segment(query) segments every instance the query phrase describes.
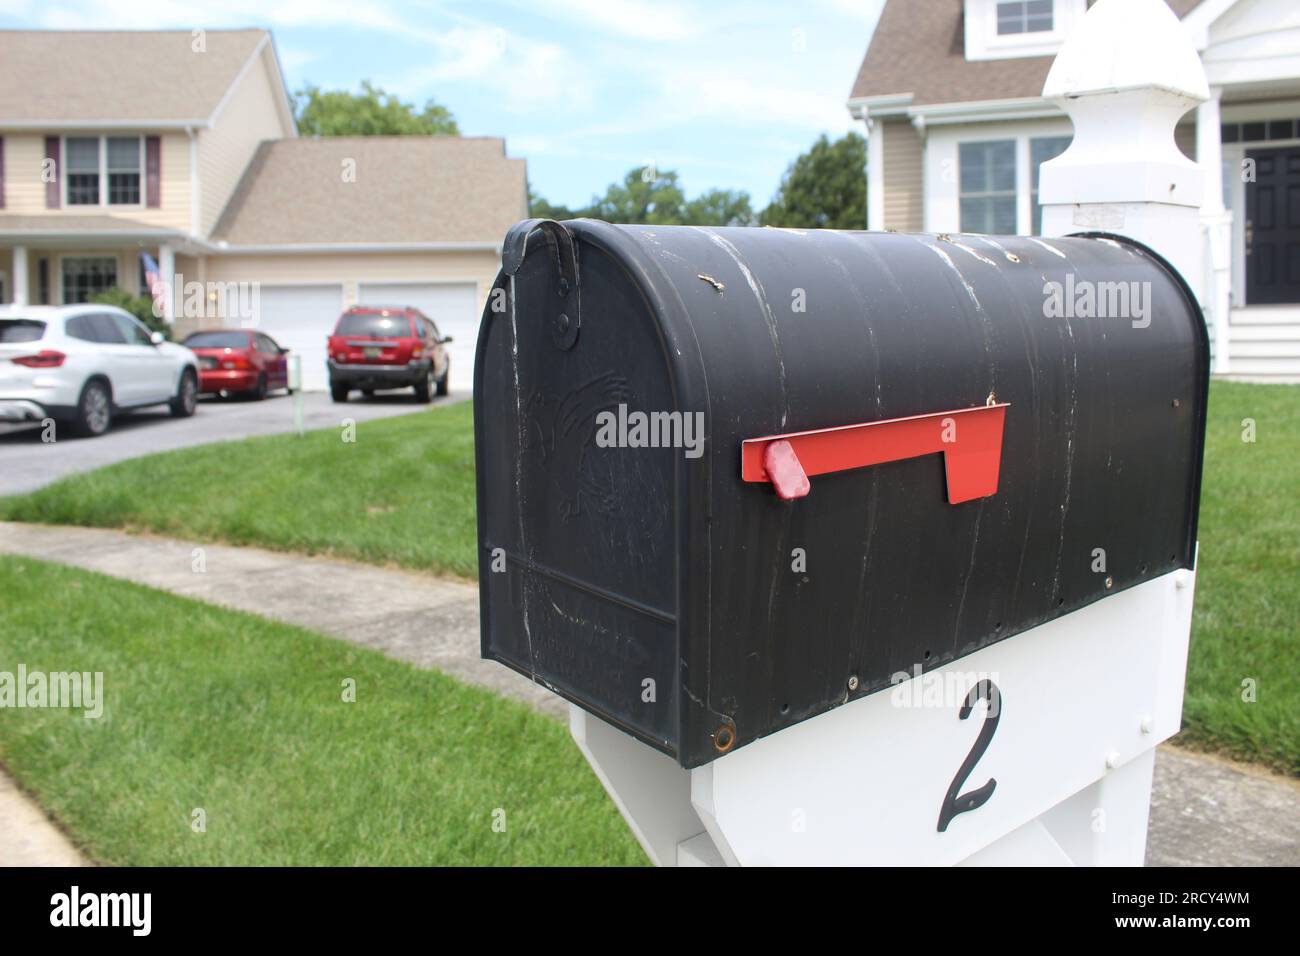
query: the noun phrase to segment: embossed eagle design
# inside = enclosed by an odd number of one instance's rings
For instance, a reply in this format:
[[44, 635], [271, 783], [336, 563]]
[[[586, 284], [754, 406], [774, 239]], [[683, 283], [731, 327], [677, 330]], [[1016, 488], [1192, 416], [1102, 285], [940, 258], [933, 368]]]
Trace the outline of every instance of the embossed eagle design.
[[613, 511], [615, 498], [609, 484], [591, 469], [585, 467], [590, 449], [594, 447], [597, 415], [628, 401], [631, 394], [627, 379], [611, 371], [604, 373], [578, 385], [561, 398], [543, 389], [532, 392], [523, 406], [523, 449], [539, 453], [543, 464], [548, 468], [552, 484], [558, 492], [561, 517], [566, 520], [580, 514], [585, 499], [604, 512]]

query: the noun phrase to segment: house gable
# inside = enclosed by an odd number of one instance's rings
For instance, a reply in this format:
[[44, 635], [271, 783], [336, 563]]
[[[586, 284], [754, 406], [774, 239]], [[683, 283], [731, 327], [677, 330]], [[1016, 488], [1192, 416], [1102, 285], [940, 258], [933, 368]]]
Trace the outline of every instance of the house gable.
[[[971, 59], [967, 53], [967, 3], [982, 19], [983, 29], [989, 29], [988, 6], [983, 0], [887, 0], [852, 89], [849, 105], [882, 100], [913, 106], [1030, 99], [1039, 97], [1054, 56], [1050, 55], [1004, 55], [997, 58]], [[1182, 16], [1197, 6], [1200, 0], [1166, 0], [1177, 15]], [[1061, 10], [1068, 0], [1056, 0]]]
[[210, 235], [262, 141], [296, 137], [296, 129], [273, 45], [268, 34], [245, 64], [205, 126], [197, 131], [195, 145], [196, 189], [194, 199], [194, 232], [203, 238]]
[[[48, 230], [59, 231], [61, 219], [91, 215], [142, 224], [204, 239], [211, 229], [262, 139], [296, 136], [293, 117], [270, 33], [257, 29], [190, 31], [0, 31], [0, 136], [6, 141], [9, 163], [4, 185], [6, 214], [49, 217]], [[109, 192], [110, 149], [120, 153], [131, 140], [139, 142], [139, 197], [123, 199]], [[69, 152], [75, 144], [82, 169], [94, 154], [88, 143], [99, 144], [99, 202], [73, 201]], [[12, 225], [0, 216], [0, 230]]]

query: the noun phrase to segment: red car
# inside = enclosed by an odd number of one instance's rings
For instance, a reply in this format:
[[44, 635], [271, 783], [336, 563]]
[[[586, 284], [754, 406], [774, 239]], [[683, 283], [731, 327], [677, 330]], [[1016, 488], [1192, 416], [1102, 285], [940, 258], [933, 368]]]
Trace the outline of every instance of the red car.
[[248, 330], [206, 330], [191, 334], [182, 344], [194, 352], [199, 360], [201, 393], [241, 394], [261, 400], [273, 389], [288, 388], [286, 351], [264, 333]]
[[345, 402], [351, 389], [359, 389], [368, 396], [378, 389], [413, 388], [418, 402], [429, 402], [434, 394], [447, 396], [449, 385], [449, 357], [444, 347], [452, 338], [441, 335], [434, 322], [417, 309], [410, 307], [354, 306], [342, 314], [328, 343], [328, 365], [331, 395], [335, 402]]

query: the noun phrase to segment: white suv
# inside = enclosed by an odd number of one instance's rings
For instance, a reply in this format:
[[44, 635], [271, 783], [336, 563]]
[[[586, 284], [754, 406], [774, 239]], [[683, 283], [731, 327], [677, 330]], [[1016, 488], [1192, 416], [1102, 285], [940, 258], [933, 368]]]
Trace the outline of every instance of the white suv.
[[73, 306], [0, 306], [0, 421], [40, 421], [48, 417], [67, 424], [81, 435], [98, 436], [108, 430], [115, 411], [169, 403], [173, 416], [184, 417], [194, 414], [198, 390], [198, 362], [194, 353], [151, 332], [125, 311], [108, 305], [89, 304]]

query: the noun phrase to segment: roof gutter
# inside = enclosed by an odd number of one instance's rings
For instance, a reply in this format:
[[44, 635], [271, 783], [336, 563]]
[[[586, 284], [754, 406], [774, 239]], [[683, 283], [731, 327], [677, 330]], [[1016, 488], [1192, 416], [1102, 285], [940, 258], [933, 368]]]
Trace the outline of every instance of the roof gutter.
[[865, 120], [870, 118], [894, 115], [906, 115], [906, 110], [915, 95], [914, 93], [891, 94], [863, 97], [851, 97], [846, 104], [851, 116], [856, 119]]
[[208, 127], [208, 121], [202, 118], [192, 119], [99, 119], [94, 118], [70, 120], [21, 120], [0, 118], [0, 128], [15, 130], [39, 130], [58, 129], [62, 130], [135, 129], [167, 129], [184, 130], [194, 127]]
[[888, 118], [908, 119], [920, 130], [935, 125], [1062, 117], [1066, 114], [1049, 101], [1039, 96], [1022, 98], [913, 105], [913, 93], [851, 98], [846, 103], [853, 118], [864, 120]]
[[398, 242], [344, 243], [231, 244], [223, 240], [208, 244], [212, 252], [219, 254], [295, 254], [400, 252], [492, 252], [500, 256], [502, 244], [494, 241], [476, 242], [425, 242], [403, 243]]
[[1061, 117], [1067, 115], [1051, 102], [1039, 96], [1025, 98], [922, 105], [909, 108], [905, 114], [915, 122], [919, 119], [926, 126], [934, 125]]

